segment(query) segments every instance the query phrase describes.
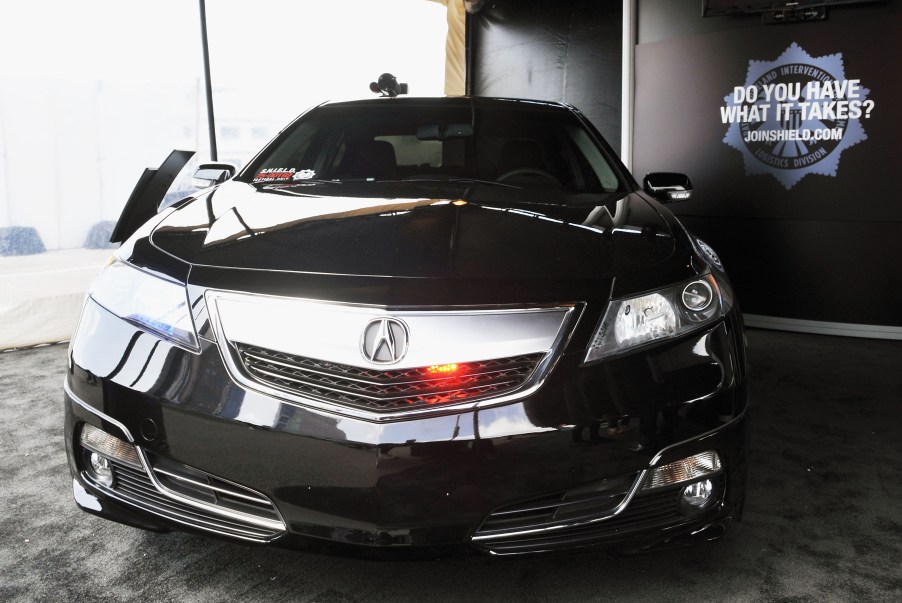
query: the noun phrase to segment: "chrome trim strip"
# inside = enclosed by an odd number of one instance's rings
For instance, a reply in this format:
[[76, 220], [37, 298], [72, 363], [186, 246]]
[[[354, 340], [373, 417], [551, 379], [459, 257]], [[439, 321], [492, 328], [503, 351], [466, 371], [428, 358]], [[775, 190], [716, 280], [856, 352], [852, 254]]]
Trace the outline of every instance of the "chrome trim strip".
[[[328, 401], [298, 395], [263, 383], [248, 376], [243, 370], [235, 346], [228, 342], [223, 332], [220, 317], [213, 299], [208, 299], [207, 303], [211, 324], [217, 339], [220, 355], [229, 375], [236, 384], [247, 390], [304, 407], [320, 410], [331, 414], [356, 418], [377, 423], [398, 421], [456, 412], [464, 412], [508, 403], [530, 396], [540, 388], [571, 338], [584, 311], [584, 303], [562, 304], [519, 309], [508, 306], [472, 308], [453, 308], [422, 310], [415, 308], [406, 308], [398, 311], [406, 313], [422, 311], [438, 314], [449, 312], [458, 314], [470, 312], [501, 313], [556, 310], [564, 312], [556, 338], [528, 379], [512, 392], [496, 397], [488, 397], [477, 400], [391, 412], [377, 413]], [[353, 307], [375, 309], [384, 312], [394, 311], [390, 307], [356, 305], [337, 302], [315, 302], [326, 303], [340, 307]], [[246, 297], [274, 297], [254, 294], [237, 294]], [[208, 293], [235, 293], [226, 291], [208, 290]], [[364, 368], [382, 369], [379, 365]], [[242, 341], [250, 346], [254, 344]]]
[[[554, 503], [519, 508], [509, 511], [497, 511], [490, 514], [493, 517], [509, 515], [514, 515], [522, 513], [540, 511], [548, 511], [552, 509], [556, 509], [566, 503], [561, 500]], [[584, 502], [583, 500], [578, 502]]]
[[[145, 472], [153, 485], [159, 493], [171, 499], [207, 512], [227, 518], [274, 530], [287, 531], [287, 526], [278, 509], [269, 498], [252, 490], [248, 490], [266, 499], [280, 520], [270, 520], [209, 504], [189, 498], [172, 491], [161, 484], [154, 474], [152, 467], [143, 448], [135, 443], [130, 433], [123, 424], [87, 404], [73, 393], [66, 380], [63, 387], [70, 399], [89, 412], [113, 424], [123, 431], [123, 432], [134, 445]], [[116, 491], [99, 484], [94, 485], [108, 494]], [[228, 483], [224, 478], [216, 477], [221, 480]], [[129, 502], [126, 498], [123, 502]]]
[[514, 531], [502, 532], [486, 535], [475, 535], [470, 539], [475, 542], [483, 542], [526, 535], [558, 531], [564, 529], [589, 525], [610, 519], [618, 515], [623, 512], [639, 490], [648, 472], [647, 469], [640, 472], [624, 499], [612, 512], [604, 516], [587, 520], [560, 523], [555, 525], [547, 525], [543, 527]]
[[665, 452], [689, 442], [700, 442], [719, 433], [721, 431], [732, 426], [744, 418], [747, 409], [743, 409], [741, 413], [727, 422], [713, 429], [688, 439], [670, 445], [661, 449], [649, 463], [650, 468], [653, 468], [661, 459]]
[[85, 410], [95, 415], [117, 427], [126, 437], [128, 442], [133, 444], [136, 442], [127, 428], [122, 423], [93, 407], [89, 405], [74, 394], [68, 382], [68, 379], [64, 377], [64, 392], [68, 395], [71, 400], [80, 406]]
[[[195, 529], [199, 529], [230, 538], [263, 543], [273, 540], [282, 534], [274, 534], [269, 537], [254, 535], [251, 531], [237, 527], [229, 529], [234, 532], [225, 530], [213, 523], [202, 519], [187, 516], [175, 510], [165, 508], [147, 501], [130, 498], [122, 495], [114, 490], [105, 488], [92, 481], [92, 485], [102, 489], [107, 496], [130, 506], [166, 519]], [[243, 531], [246, 535], [241, 535]]]
[[176, 480], [188, 483], [199, 488], [213, 492], [244, 499], [253, 502], [269, 505], [272, 503], [269, 500], [248, 495], [234, 491], [210, 485], [170, 471], [156, 467], [154, 467], [153, 471], [167, 476]]
[[236, 342], [300, 356], [373, 370], [385, 370], [385, 365], [365, 358], [360, 349], [360, 337], [374, 319], [395, 318], [403, 320], [410, 329], [406, 357], [390, 365], [391, 370], [409, 369], [452, 362], [473, 362], [549, 351], [572, 314], [574, 305], [553, 305], [516, 308], [460, 307], [438, 310], [433, 308], [386, 307], [224, 291], [211, 289], [205, 293], [217, 340], [221, 342]]

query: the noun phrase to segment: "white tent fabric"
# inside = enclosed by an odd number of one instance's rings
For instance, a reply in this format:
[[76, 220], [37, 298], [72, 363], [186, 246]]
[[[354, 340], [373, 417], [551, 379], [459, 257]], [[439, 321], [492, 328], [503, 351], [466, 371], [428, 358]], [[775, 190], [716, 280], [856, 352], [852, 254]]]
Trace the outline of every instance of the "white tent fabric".
[[[88, 286], [110, 254], [110, 250], [81, 249], [88, 245], [86, 233], [115, 219], [143, 167], [157, 165], [172, 148], [197, 149], [203, 156], [207, 137], [202, 82], [198, 79], [200, 56], [196, 3], [166, 0], [150, 6], [136, 5], [90, 0], [73, 5], [62, 0], [51, 0], [54, 14], [62, 10], [61, 24], [76, 19], [99, 31], [117, 30], [110, 24], [152, 20], [152, 26], [117, 42], [115, 54], [107, 44], [77, 45], [63, 58], [52, 48], [67, 46], [65, 35], [77, 35], [82, 42], [86, 33], [63, 27], [25, 30], [41, 9], [19, 2], [12, 19], [0, 20], [0, 47], [24, 51], [37, 62], [15, 71], [16, 61], [0, 65], [0, 350], [70, 339]], [[411, 83], [412, 94], [432, 95], [442, 93], [441, 60], [445, 60], [444, 92], [452, 96], [465, 93], [465, 12], [463, 0], [382, 1], [378, 10], [370, 0], [296, 4], [283, 0], [264, 0], [262, 14], [293, 13], [292, 27], [306, 32], [305, 42], [326, 23], [336, 23], [353, 8], [370, 16], [332, 32], [356, 42], [369, 35], [377, 18], [409, 30], [407, 35], [368, 46], [367, 57]], [[267, 142], [290, 117], [272, 119], [281, 109], [298, 112], [327, 98], [342, 99], [348, 86], [370, 96], [366, 84], [380, 72], [374, 68], [348, 76], [348, 65], [366, 63], [353, 43], [330, 50], [329, 56], [301, 65], [308, 78], [283, 78], [287, 82], [302, 82], [302, 88], [281, 90], [269, 96], [286, 100], [261, 111], [259, 90], [243, 86], [243, 77], [270, 68], [268, 62], [236, 63], [231, 42], [235, 27], [244, 27], [243, 12], [225, 4], [208, 7], [217, 109], [217, 131], [221, 160], [239, 163]], [[43, 253], [17, 248], [9, 229], [31, 228]], [[160, 30], [167, 30], [178, 43], [157, 44]], [[444, 15], [448, 24], [443, 58], [439, 34]], [[432, 62], [410, 59], [410, 43]], [[242, 46], [241, 55], [270, 56], [265, 52], [249, 53]], [[64, 71], [51, 69], [62, 61]], [[284, 56], [274, 45], [273, 56]], [[277, 61], [273, 69], [286, 67]]]
[[17, 348], [68, 340], [72, 335], [88, 286], [110, 256], [110, 250], [69, 249], [36, 255], [0, 258], [0, 349]]

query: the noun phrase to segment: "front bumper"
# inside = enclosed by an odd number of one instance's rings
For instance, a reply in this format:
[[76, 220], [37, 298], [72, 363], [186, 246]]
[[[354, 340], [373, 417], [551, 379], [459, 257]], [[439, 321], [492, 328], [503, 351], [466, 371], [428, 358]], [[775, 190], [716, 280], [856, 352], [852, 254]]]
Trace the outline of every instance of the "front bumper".
[[[462, 545], [496, 554], [517, 554], [590, 546], [642, 549], [720, 535], [741, 508], [745, 478], [745, 368], [740, 320], [735, 313], [714, 327], [641, 353], [591, 367], [582, 367], [580, 352], [566, 352], [538, 392], [510, 404], [381, 424], [305, 407], [242, 388], [230, 380], [216, 345], [209, 342], [198, 356], [163, 342], [116, 318], [88, 300], [79, 334], [73, 342], [66, 385], [66, 441], [76, 500], [86, 511], [151, 530], [182, 529], [247, 541], [288, 545], [300, 542], [329, 542], [379, 550]], [[697, 514], [682, 514], [677, 503], [681, 486], [642, 493], [636, 485], [643, 471], [707, 450], [716, 450], [724, 467], [715, 477], [716, 502]], [[118, 476], [109, 488], [91, 478], [79, 440], [83, 424], [91, 424], [138, 447], [144, 470]], [[244, 488], [270, 501], [281, 527], [223, 511], [216, 501], [167, 484], [154, 467], [159, 464], [205, 482]], [[576, 497], [583, 501], [579, 514], [563, 512], [552, 501], [571, 501]], [[544, 514], [523, 511], [544, 500]], [[513, 510], [518, 523], [503, 523]], [[81, 331], [89, 327], [91, 344]]]

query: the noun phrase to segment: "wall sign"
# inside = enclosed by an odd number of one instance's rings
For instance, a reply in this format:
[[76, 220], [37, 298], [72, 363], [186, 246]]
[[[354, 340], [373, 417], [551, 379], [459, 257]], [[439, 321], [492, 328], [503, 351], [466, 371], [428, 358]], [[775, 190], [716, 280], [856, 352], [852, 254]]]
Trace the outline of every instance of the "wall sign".
[[730, 124], [723, 142], [744, 154], [745, 175], [771, 174], [788, 190], [809, 174], [836, 176], [843, 150], [868, 139], [861, 121], [871, 117], [876, 102], [867, 98], [870, 92], [858, 79], [847, 79], [841, 53], [814, 58], [797, 44], [793, 42], [775, 61], [750, 60], [745, 83], [734, 87], [720, 108], [722, 124]]

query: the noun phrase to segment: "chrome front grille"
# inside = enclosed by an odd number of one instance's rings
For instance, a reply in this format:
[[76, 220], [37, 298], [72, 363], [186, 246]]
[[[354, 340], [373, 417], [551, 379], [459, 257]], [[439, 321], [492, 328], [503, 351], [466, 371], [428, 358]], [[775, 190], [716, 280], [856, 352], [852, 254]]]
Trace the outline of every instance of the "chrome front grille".
[[113, 472], [112, 486], [106, 486], [93, 481], [94, 485], [121, 502], [186, 526], [234, 538], [259, 542], [268, 542], [286, 531], [284, 523], [272, 503], [263, 495], [178, 463], [148, 454], [148, 458], [157, 481], [165, 490], [158, 488], [146, 473], [114, 459], [110, 460]]
[[477, 404], [481, 406], [505, 403], [536, 390], [562, 350], [581, 307], [577, 304], [521, 307], [387, 307], [256, 294], [210, 289], [204, 293], [212, 329], [230, 377], [240, 386], [306, 406], [376, 422], [398, 420], [408, 413], [423, 416], [446, 405]]
[[246, 373], [256, 381], [298, 395], [377, 412], [389, 412], [458, 402], [471, 401], [512, 392], [528, 381], [545, 354], [539, 353], [449, 365], [431, 366], [386, 370], [358, 367], [301, 356], [236, 342], [235, 347]]

